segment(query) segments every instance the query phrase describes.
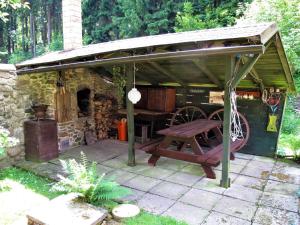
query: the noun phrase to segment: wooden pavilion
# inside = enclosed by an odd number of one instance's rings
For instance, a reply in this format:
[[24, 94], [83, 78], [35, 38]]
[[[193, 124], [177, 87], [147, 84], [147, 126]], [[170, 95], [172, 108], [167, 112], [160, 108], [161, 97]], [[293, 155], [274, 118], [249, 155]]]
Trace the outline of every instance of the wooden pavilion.
[[[282, 94], [295, 89], [292, 75], [281, 40], [279, 32], [275, 24], [267, 23], [241, 27], [230, 27], [159, 35], [127, 39], [85, 46], [81, 48], [65, 51], [54, 52], [26, 61], [16, 65], [18, 75], [40, 73], [52, 71], [60, 71], [77, 68], [90, 68], [101, 71], [112, 71], [112, 65], [126, 65], [127, 84], [126, 88], [127, 92], [133, 88], [133, 62], [137, 65], [139, 69], [136, 74], [137, 84], [159, 86], [179, 86], [183, 88], [194, 87], [210, 88], [216, 90], [224, 90], [223, 154], [222, 165], [222, 177], [221, 186], [226, 187], [230, 186], [229, 175], [231, 113], [230, 92], [236, 88], [240, 90], [263, 90], [267, 88], [279, 89]], [[134, 139], [134, 105], [127, 99], [128, 135], [128, 164], [134, 166], [135, 162]]]

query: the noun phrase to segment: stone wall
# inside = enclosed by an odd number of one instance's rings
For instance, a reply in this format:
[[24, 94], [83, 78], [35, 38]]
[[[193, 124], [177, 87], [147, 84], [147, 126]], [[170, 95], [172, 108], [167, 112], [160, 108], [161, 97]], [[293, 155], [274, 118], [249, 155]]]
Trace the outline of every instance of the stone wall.
[[[68, 108], [69, 120], [62, 122], [58, 122], [58, 139], [60, 151], [83, 144], [84, 140], [84, 132], [86, 128], [86, 122], [92, 126], [89, 128], [94, 128], [95, 124], [94, 117], [94, 107], [93, 98], [96, 93], [114, 97], [116, 93], [113, 86], [102, 79], [100, 75], [89, 69], [80, 68], [78, 69], [72, 69], [66, 70], [61, 73], [61, 77], [64, 85], [65, 92], [70, 93], [70, 107]], [[59, 74], [58, 72], [50, 72], [46, 73], [41, 73], [22, 75], [18, 77], [17, 87], [23, 91], [23, 96], [28, 96], [24, 102], [26, 114], [26, 118], [28, 119], [32, 118], [32, 114], [30, 108], [33, 102], [49, 105], [47, 113], [47, 117], [50, 119], [56, 119], [56, 112], [57, 108], [56, 101], [56, 93], [61, 90], [57, 85]], [[78, 117], [77, 92], [85, 88], [90, 89], [90, 112], [89, 116], [83, 117]]]
[[[16, 85], [17, 77], [14, 65], [0, 64], [0, 125], [8, 129], [11, 133], [14, 136], [20, 140], [20, 145], [15, 148], [5, 159], [6, 163], [13, 163], [24, 158], [24, 149], [23, 145], [24, 141], [23, 130], [23, 122], [26, 117], [25, 110], [25, 103], [27, 100], [27, 96], [23, 96], [19, 89]], [[3, 164], [4, 159], [0, 160]]]

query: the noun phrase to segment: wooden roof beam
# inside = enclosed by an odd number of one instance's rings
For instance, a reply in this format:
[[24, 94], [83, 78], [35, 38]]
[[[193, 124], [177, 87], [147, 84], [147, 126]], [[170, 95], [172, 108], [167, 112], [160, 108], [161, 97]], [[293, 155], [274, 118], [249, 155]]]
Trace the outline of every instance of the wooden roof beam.
[[180, 84], [182, 86], [186, 86], [185, 82], [184, 82], [180, 79], [174, 75], [170, 73], [159, 64], [156, 62], [154, 62], [148, 61], [149, 64], [158, 71], [166, 76]]
[[[249, 73], [251, 77], [254, 82], [254, 83], [258, 84], [261, 90], [262, 93], [265, 87], [264, 83], [263, 82], [263, 81], [260, 76], [255, 69], [254, 66], [253, 66]], [[245, 64], [246, 64], [246, 60], [243, 56], [242, 58], [242, 63]]]
[[260, 58], [261, 54], [256, 54], [256, 55], [248, 60], [245, 65], [243, 65], [240, 69], [235, 75], [233, 79], [231, 84], [234, 89], [244, 77], [250, 72], [257, 61]]
[[215, 84], [220, 88], [222, 88], [222, 85], [218, 78], [213, 74], [201, 60], [196, 59], [192, 59], [193, 62], [200, 71], [204, 73], [211, 82]]

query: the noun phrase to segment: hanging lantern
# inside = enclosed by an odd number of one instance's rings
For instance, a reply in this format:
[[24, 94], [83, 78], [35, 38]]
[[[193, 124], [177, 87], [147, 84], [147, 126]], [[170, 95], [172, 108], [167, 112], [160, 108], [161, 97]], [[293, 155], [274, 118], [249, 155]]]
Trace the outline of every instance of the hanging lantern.
[[135, 87], [131, 89], [128, 94], [128, 99], [134, 104], [136, 104], [141, 98], [141, 94]]
[[138, 91], [139, 90], [135, 88], [135, 74], [136, 70], [135, 63], [134, 64], [134, 75], [133, 79], [134, 77], [133, 83], [134, 87], [128, 92], [128, 99], [134, 104], [136, 104], [139, 100], [140, 102], [141, 97], [141, 93]]

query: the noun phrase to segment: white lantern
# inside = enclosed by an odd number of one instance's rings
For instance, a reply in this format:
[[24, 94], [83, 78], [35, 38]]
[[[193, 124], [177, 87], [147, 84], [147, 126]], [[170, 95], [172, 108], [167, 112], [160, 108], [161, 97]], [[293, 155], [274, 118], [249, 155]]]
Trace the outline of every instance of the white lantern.
[[140, 102], [141, 97], [141, 94], [135, 87], [131, 89], [128, 93], [128, 99], [134, 104], [136, 104], [139, 100]]

